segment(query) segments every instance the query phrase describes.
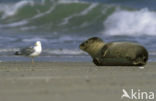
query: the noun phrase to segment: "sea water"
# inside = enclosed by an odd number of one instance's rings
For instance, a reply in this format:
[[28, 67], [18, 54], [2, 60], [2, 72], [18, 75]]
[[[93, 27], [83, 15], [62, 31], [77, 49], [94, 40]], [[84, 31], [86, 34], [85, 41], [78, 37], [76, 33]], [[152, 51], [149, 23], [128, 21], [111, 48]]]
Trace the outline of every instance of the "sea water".
[[1, 0], [0, 3], [0, 61], [30, 61], [30, 58], [19, 56], [15, 56], [14, 53], [21, 48], [31, 45], [38, 40], [42, 42], [43, 51], [40, 57], [35, 58], [36, 61], [71, 61], [75, 62], [78, 61], [80, 62], [91, 61], [91, 57], [86, 53], [79, 49], [79, 44], [88, 38], [96, 36], [102, 38], [105, 42], [118, 41], [127, 41], [134, 42], [138, 43], [142, 45], [148, 50], [149, 54], [149, 61], [156, 61], [156, 10], [156, 0], [93, 0]]

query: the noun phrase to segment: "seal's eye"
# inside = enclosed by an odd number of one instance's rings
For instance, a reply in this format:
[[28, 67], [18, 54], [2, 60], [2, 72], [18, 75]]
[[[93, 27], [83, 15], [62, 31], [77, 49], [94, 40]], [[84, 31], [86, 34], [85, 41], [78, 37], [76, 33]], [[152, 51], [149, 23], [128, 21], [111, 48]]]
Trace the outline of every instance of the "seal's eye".
[[82, 47], [86, 46], [85, 45], [85, 43], [83, 43], [79, 46]]

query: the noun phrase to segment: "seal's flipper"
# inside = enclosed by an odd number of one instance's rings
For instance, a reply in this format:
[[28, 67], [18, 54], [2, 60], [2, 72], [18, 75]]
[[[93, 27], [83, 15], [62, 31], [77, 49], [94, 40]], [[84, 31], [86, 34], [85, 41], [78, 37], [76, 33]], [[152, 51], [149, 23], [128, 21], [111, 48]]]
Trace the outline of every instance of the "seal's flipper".
[[133, 64], [137, 66], [140, 66], [145, 65], [148, 59], [148, 56], [147, 55], [143, 55], [141, 56], [135, 57], [137, 58], [133, 60]]
[[98, 59], [97, 58], [93, 58], [93, 63], [98, 66], [102, 66], [102, 65]]

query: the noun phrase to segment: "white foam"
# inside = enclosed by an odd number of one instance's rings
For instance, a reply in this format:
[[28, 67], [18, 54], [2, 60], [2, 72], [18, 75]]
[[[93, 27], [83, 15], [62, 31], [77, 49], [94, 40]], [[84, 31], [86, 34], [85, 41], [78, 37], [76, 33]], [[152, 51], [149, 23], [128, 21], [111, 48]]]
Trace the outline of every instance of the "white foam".
[[85, 3], [85, 2], [78, 0], [58, 0], [58, 3]]
[[48, 8], [50, 9], [42, 13], [38, 12], [40, 13], [38, 14], [31, 18], [34, 19], [39, 18], [51, 13], [53, 13], [51, 12], [55, 9], [56, 5], [54, 5], [50, 8]]
[[1, 4], [0, 7], [0, 11], [3, 12], [2, 19], [6, 19], [4, 18], [15, 15], [18, 10], [25, 5], [29, 4], [32, 5], [33, 5], [34, 2], [30, 0], [22, 0], [14, 4]]
[[71, 19], [74, 17], [87, 15], [88, 13], [96, 7], [99, 5], [96, 3], [91, 4], [88, 8], [87, 8], [83, 10], [83, 11], [79, 13], [75, 13], [70, 16], [63, 19], [63, 23], [62, 21], [60, 25], [64, 25], [68, 23], [70, 20]]
[[13, 48], [11, 49], [0, 49], [0, 52], [14, 52], [20, 49], [16, 48]]
[[35, 26], [27, 26], [25, 27], [24, 27], [19, 28], [23, 31], [32, 30], [38, 28]]
[[156, 12], [148, 10], [149, 9], [143, 9], [136, 11], [132, 11], [120, 10], [116, 11], [111, 15], [108, 17], [104, 23], [104, 27], [106, 29], [102, 32], [105, 34], [110, 35], [128, 35], [132, 36], [147, 35], [156, 35]]
[[98, 6], [98, 3], [94, 3], [90, 5], [90, 6], [80, 13], [80, 15], [86, 15], [93, 9]]
[[150, 50], [149, 55], [154, 56], [156, 56], [156, 51], [151, 51]]
[[[0, 24], [0, 28], [9, 27], [17, 27], [22, 26], [27, 24], [32, 20], [36, 19], [51, 13], [55, 8], [57, 5], [54, 5], [51, 7], [46, 11], [42, 13], [40, 13], [36, 15], [31, 18], [28, 18], [20, 21], [14, 22], [7, 24]], [[7, 6], [5, 6], [10, 8], [7, 9], [9, 10], [5, 10], [4, 15], [3, 13], [2, 19], [7, 18], [9, 16], [13, 16], [18, 10], [18, 9], [27, 4], [31, 4], [32, 5], [34, 3], [33, 0], [30, 0], [26, 1], [28, 0], [25, 0], [21, 1], [17, 3], [9, 7], [7, 3]], [[35, 27], [31, 27], [27, 28], [29, 27], [24, 27], [20, 29], [23, 30], [28, 30], [29, 28], [31, 29], [35, 29]], [[10, 9], [13, 8], [13, 11]], [[2, 10], [1, 8], [0, 10]], [[10, 12], [12, 13], [9, 13]]]
[[21, 26], [29, 23], [28, 22], [27, 20], [20, 20], [22, 21], [15, 22], [8, 24], [2, 24], [1, 23], [0, 28], [7, 27], [16, 27]]
[[53, 49], [49, 50], [45, 50], [43, 51], [49, 54], [56, 55], [75, 55], [86, 54], [82, 51], [77, 49], [73, 50], [69, 49]]

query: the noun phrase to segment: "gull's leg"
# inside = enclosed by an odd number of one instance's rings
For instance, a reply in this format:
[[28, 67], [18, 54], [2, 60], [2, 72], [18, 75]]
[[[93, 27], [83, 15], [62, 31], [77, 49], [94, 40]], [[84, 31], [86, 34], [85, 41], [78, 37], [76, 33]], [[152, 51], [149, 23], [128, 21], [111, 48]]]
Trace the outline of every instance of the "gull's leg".
[[34, 57], [32, 57], [32, 65], [34, 62]]

